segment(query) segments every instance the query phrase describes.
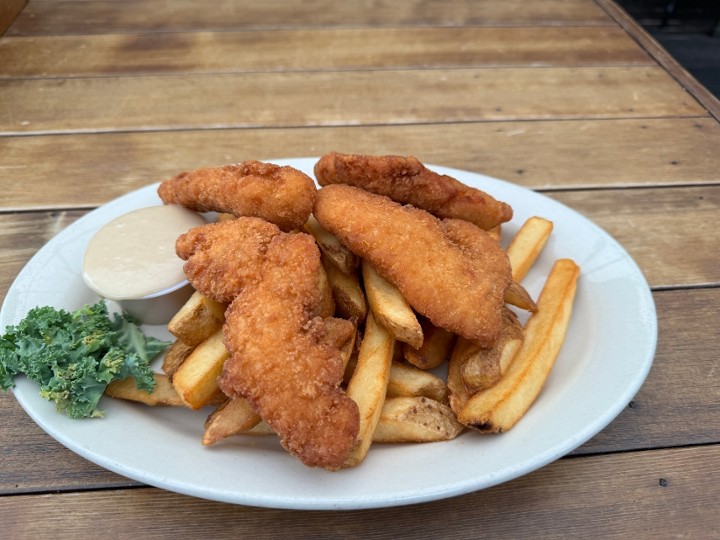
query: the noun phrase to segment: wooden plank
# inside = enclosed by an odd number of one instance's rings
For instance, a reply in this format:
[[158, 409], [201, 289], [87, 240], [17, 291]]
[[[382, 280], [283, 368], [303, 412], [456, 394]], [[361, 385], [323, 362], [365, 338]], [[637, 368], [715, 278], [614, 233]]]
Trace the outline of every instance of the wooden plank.
[[151, 531], [158, 536], [172, 536], [180, 530], [188, 537], [316, 538], [333, 536], [340, 530], [349, 537], [396, 538], [446, 538], [459, 539], [532, 537], [543, 538], [645, 538], [658, 532], [663, 537], [684, 537], [697, 530], [704, 538], [714, 537], [717, 529], [716, 501], [720, 498], [719, 445], [708, 447], [668, 450], [560, 460], [540, 470], [505, 484], [456, 498], [405, 507], [358, 511], [313, 512], [261, 509], [217, 503], [147, 488], [139, 489], [7, 497], [0, 506], [0, 516], [6, 533], [12, 538], [39, 538], [72, 530], [73, 536], [92, 536], [98, 532], [98, 516], [102, 516], [102, 530], [112, 536], [135, 538]]
[[717, 315], [720, 311], [720, 288], [707, 289], [660, 291], [654, 293], [659, 326], [657, 352], [647, 380], [625, 410], [604, 430], [577, 450], [576, 454], [600, 453], [623, 448], [641, 449], [715, 443], [720, 442], [720, 381], [717, 375], [717, 351], [720, 344], [717, 329]]
[[0, 81], [5, 108], [0, 108], [0, 134], [32, 134], [241, 127], [283, 127], [485, 121], [496, 120], [661, 117], [679, 117], [705, 114], [704, 110], [659, 67], [587, 67], [583, 68], [507, 68], [432, 70], [351, 71], [338, 78], [335, 73], [277, 73], [86, 78]]
[[28, 0], [3, 0], [0, 4], [0, 36], [2, 36], [12, 24], [16, 18], [26, 6]]
[[470, 0], [448, 0], [441, 3], [412, 0], [401, 2], [378, 2], [371, 0], [352, 2], [334, 2], [330, 0], [248, 0], [239, 3], [233, 0], [221, 0], [213, 2], [212, 9], [193, 0], [173, 0], [171, 10], [163, 0], [125, 0], [121, 2], [98, 0], [81, 1], [69, 0], [49, 1], [33, 0], [13, 27], [10, 35], [52, 35], [211, 30], [307, 28], [386, 26], [467, 26], [582, 25], [613, 25], [611, 19], [595, 4], [586, 0], [543, 0], [542, 4], [521, 0], [485, 0], [481, 3]]
[[720, 125], [712, 118], [589, 121], [429, 124], [422, 125], [204, 131], [185, 131], [65, 136], [11, 137], [0, 138], [0, 210], [94, 207], [129, 191], [166, 178], [185, 170], [252, 159], [269, 160], [280, 157], [318, 156], [333, 150], [354, 153], [415, 155], [423, 161], [482, 173], [536, 189], [644, 186], [720, 183]]
[[720, 186], [703, 186], [690, 188], [615, 190], [586, 192], [582, 191], [557, 193], [551, 193], [550, 196], [577, 210], [605, 229], [623, 245], [641, 268], [647, 280], [656, 288], [671, 288], [689, 285], [700, 286], [720, 284], [720, 267], [715, 256], [708, 256], [720, 252], [720, 229], [716, 226], [720, 208]]
[[22, 37], [0, 39], [1, 78], [34, 78], [167, 73], [209, 73], [322, 70], [331, 69], [526, 66], [651, 65], [650, 57], [619, 28], [606, 27], [586, 28], [551, 27], [503, 28], [474, 27], [470, 28], [417, 28], [292, 30], [270, 31], [126, 34], [78, 36]]
[[711, 92], [700, 83], [661, 45], [629, 15], [612, 0], [595, 0], [602, 8], [662, 66], [708, 110], [716, 119], [720, 120], [720, 100]]

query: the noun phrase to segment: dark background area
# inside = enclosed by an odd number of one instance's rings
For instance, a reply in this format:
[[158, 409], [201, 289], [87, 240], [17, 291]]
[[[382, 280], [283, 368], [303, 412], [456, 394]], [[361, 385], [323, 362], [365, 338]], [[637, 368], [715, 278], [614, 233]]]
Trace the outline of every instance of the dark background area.
[[702, 84], [717, 97], [720, 97], [720, 0], [618, 0], [619, 4], [634, 18], [681, 64]]

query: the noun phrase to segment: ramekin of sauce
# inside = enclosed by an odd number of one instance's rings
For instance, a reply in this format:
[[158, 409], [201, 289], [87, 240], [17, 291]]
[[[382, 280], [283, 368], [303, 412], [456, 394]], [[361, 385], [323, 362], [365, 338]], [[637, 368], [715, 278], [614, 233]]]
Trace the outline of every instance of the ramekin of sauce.
[[146, 324], [166, 324], [190, 296], [193, 292], [183, 272], [183, 261], [176, 255], [175, 244], [178, 237], [194, 227], [207, 224], [202, 215], [177, 205], [164, 205], [139, 209], [118, 217], [100, 229], [91, 240], [85, 254], [83, 266], [83, 278], [87, 286], [103, 298], [116, 301], [128, 313]]

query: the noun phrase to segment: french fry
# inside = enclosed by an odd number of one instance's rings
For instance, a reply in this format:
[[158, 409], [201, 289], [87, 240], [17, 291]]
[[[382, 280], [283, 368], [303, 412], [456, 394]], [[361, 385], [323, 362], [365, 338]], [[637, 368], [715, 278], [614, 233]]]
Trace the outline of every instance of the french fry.
[[406, 343], [402, 347], [404, 359], [413, 365], [421, 369], [427, 370], [432, 369], [440, 365], [450, 357], [456, 338], [454, 334], [446, 330], [436, 326], [426, 318], [422, 317], [419, 318], [424, 338], [421, 346], [417, 349]]
[[381, 414], [386, 395], [395, 341], [391, 333], [375, 321], [374, 316], [369, 312], [366, 322], [365, 332], [358, 356], [358, 362], [347, 388], [346, 395], [357, 403], [360, 414], [360, 424], [359, 431], [355, 445], [343, 466], [347, 467], [356, 465], [364, 460], [372, 442], [373, 435]]
[[362, 264], [362, 273], [368, 302], [377, 322], [389, 330], [397, 340], [407, 343], [417, 349], [423, 344], [423, 333], [422, 328], [413, 310], [395, 286], [380, 276], [368, 262], [363, 259]]
[[332, 292], [332, 296], [334, 300], [337, 313], [345, 319], [359, 321], [364, 321], [367, 314], [367, 305], [364, 294], [360, 285], [357, 274], [354, 270], [348, 274], [344, 273], [337, 268], [335, 264], [331, 262], [327, 256], [323, 255], [322, 260]]
[[500, 336], [493, 347], [483, 348], [472, 342], [460, 337], [452, 354], [460, 362], [462, 379], [468, 390], [473, 392], [492, 386], [506, 373], [515, 355], [523, 343], [523, 328], [514, 313], [506, 308], [503, 312], [503, 325]]
[[179, 340], [192, 347], [196, 346], [205, 340], [220, 328], [224, 322], [225, 305], [215, 301], [197, 291], [196, 291], [171, 320], [168, 324], [168, 330]]
[[171, 379], [174, 374], [187, 357], [191, 354], [195, 347], [190, 346], [179, 340], [175, 340], [167, 350], [163, 360], [162, 369], [165, 374]]
[[127, 400], [136, 402], [151, 406], [186, 406], [180, 398], [171, 383], [167, 375], [157, 373], [154, 374], [155, 382], [155, 387], [151, 393], [137, 388], [135, 379], [131, 377], [122, 380], [110, 382], [105, 390], [105, 394], [114, 398]]
[[506, 250], [507, 255], [510, 260], [513, 280], [517, 282], [522, 281], [542, 250], [551, 234], [554, 225], [551, 221], [538, 217], [531, 217], [523, 224], [511, 241]]
[[538, 311], [531, 316], [526, 325], [524, 342], [504, 377], [494, 386], [476, 393], [469, 398], [458, 414], [458, 420], [463, 424], [481, 432], [492, 433], [504, 432], [512, 428], [536, 399], [542, 388], [562, 346], [569, 322], [579, 275], [579, 267], [571, 259], [559, 259], [555, 263], [548, 277], [538, 300]]
[[217, 214], [216, 221], [219, 222], [237, 219], [235, 215], [231, 213], [223, 213], [221, 212]]
[[433, 400], [443, 403], [447, 403], [448, 397], [448, 389], [444, 380], [436, 376], [431, 373], [412, 366], [394, 362], [391, 366], [389, 380], [387, 388], [387, 397], [427, 397]]
[[198, 409], [213, 402], [217, 399], [219, 390], [217, 384], [217, 379], [229, 354], [222, 341], [222, 330], [218, 330], [194, 349], [175, 373], [172, 382], [182, 400], [191, 408]]
[[504, 296], [504, 301], [509, 304], [530, 312], [534, 312], [537, 310], [537, 306], [529, 294], [522, 285], [515, 281], [512, 281], [505, 291]]
[[252, 428], [260, 422], [260, 417], [255, 411], [247, 400], [241, 397], [228, 399], [209, 415], [205, 423], [205, 431], [202, 440], [202, 444], [208, 446], [214, 444], [220, 440], [247, 430]]
[[358, 258], [347, 248], [343, 245], [337, 237], [322, 227], [322, 226], [312, 214], [304, 226], [305, 232], [312, 235], [315, 239], [320, 249], [336, 267], [346, 274], [352, 273], [358, 267]]
[[453, 412], [448, 406], [426, 397], [397, 397], [387, 398], [383, 406], [381, 416], [373, 436], [373, 442], [385, 443], [426, 442], [447, 441], [455, 438], [463, 431], [464, 426], [457, 421]]

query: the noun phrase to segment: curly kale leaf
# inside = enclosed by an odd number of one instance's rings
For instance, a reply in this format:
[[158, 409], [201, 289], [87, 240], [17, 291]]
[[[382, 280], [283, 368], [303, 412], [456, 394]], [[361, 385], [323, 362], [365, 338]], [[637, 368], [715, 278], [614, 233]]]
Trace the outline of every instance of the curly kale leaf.
[[58, 410], [73, 418], [95, 417], [104, 415], [97, 405], [108, 384], [113, 381], [134, 377], [138, 388], [151, 392], [155, 385], [149, 362], [167, 347], [168, 343], [144, 335], [134, 320], [125, 314], [110, 319], [105, 303], [101, 301], [70, 312], [49, 307], [34, 308], [18, 325], [7, 327], [5, 335], [0, 337], [0, 387], [6, 390], [14, 386], [13, 377], [22, 373], [40, 385], [40, 394], [45, 398], [55, 402]]

